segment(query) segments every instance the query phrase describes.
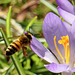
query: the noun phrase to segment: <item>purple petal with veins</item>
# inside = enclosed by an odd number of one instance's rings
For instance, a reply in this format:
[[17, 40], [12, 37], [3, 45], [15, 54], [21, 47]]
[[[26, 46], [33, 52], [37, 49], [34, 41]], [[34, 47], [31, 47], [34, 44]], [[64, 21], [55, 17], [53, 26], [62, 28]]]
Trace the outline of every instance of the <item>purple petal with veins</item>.
[[73, 68], [68, 71], [75, 72], [75, 68]]
[[72, 24], [75, 18], [75, 15], [74, 15], [70, 13], [65, 11], [59, 7], [57, 8], [59, 13], [62, 18], [71, 24]]
[[61, 73], [59, 72], [67, 71], [69, 67], [69, 65], [60, 64], [52, 63], [48, 65], [45, 65], [46, 68], [50, 71], [54, 73]]
[[64, 20], [63, 25], [64, 23], [65, 27], [69, 33], [71, 32], [71, 28], [72, 26], [66, 22]]
[[[68, 34], [68, 32], [60, 18], [56, 15], [52, 13], [48, 13], [45, 18], [43, 24], [43, 30], [44, 36], [49, 46], [49, 47], [54, 54], [56, 55], [59, 60], [61, 60], [60, 56], [59, 55], [55, 47], [54, 42], [54, 36], [58, 37], [57, 38], [57, 39], [56, 42], [57, 40], [57, 45], [63, 57], [65, 56], [64, 53], [64, 47], [62, 45], [58, 44], [58, 40], [60, 40], [62, 35], [63, 36], [64, 36]], [[59, 61], [61, 62], [63, 61]]]
[[75, 10], [73, 5], [67, 0], [56, 0], [57, 3], [60, 8], [72, 14], [74, 14], [75, 13], [74, 9]]

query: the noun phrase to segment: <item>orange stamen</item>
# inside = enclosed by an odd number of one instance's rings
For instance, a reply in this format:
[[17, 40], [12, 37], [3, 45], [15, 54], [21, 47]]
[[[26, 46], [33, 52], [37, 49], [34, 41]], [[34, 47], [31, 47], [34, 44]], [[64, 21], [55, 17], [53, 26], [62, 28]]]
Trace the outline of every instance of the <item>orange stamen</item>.
[[[69, 42], [69, 36], [68, 35], [66, 36], [61, 37], [61, 40], [58, 41], [58, 43], [63, 45], [65, 50], [65, 56], [66, 64], [68, 64], [70, 60], [70, 55]], [[56, 49], [62, 60], [64, 60], [63, 57], [59, 51], [57, 47], [56, 40], [56, 36], [54, 36], [54, 42]]]

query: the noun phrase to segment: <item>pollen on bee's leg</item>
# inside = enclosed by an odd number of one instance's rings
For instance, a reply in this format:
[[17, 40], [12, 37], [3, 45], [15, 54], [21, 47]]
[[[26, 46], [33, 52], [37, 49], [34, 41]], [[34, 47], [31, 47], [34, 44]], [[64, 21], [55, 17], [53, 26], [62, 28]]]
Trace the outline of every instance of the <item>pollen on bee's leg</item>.
[[27, 56], [27, 54], [25, 50], [27, 50], [27, 48], [26, 47], [22, 47], [23, 55], [26, 56]]
[[26, 56], [27, 56], [26, 50], [25, 52], [23, 49], [23, 55]]
[[26, 52], [26, 51], [23, 50], [23, 55], [28, 58], [28, 56]]

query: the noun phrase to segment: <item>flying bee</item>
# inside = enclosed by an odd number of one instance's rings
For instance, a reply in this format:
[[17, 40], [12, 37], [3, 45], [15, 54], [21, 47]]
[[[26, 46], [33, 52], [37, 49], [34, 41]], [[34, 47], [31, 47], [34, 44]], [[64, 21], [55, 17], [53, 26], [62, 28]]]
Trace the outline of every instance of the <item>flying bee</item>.
[[11, 43], [6, 50], [6, 55], [8, 56], [12, 55], [16, 52], [18, 52], [22, 47], [22, 49], [24, 56], [26, 56], [26, 52], [24, 50], [28, 49], [25, 47], [29, 45], [32, 43], [30, 43], [32, 39], [32, 35], [29, 33], [25, 33], [25, 34], [20, 36], [19, 38], [18, 36], [18, 39]]

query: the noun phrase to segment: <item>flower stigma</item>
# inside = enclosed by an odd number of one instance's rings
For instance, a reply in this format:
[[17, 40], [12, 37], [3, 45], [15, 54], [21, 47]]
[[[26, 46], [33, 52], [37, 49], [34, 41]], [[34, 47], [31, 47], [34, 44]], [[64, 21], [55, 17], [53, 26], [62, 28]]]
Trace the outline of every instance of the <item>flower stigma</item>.
[[[60, 44], [62, 44], [65, 50], [65, 58], [66, 64], [68, 64], [70, 60], [70, 55], [69, 42], [69, 36], [67, 34], [66, 36], [62, 36], [61, 38], [62, 39], [57, 42]], [[56, 36], [54, 36], [54, 41], [55, 47], [62, 60], [63, 62], [64, 60], [64, 59], [59, 50], [56, 43]]]

